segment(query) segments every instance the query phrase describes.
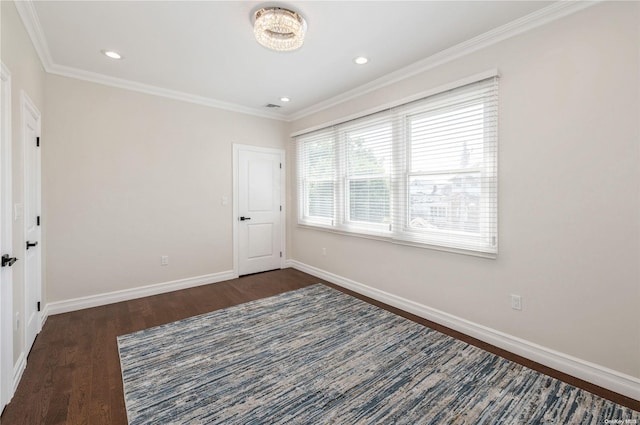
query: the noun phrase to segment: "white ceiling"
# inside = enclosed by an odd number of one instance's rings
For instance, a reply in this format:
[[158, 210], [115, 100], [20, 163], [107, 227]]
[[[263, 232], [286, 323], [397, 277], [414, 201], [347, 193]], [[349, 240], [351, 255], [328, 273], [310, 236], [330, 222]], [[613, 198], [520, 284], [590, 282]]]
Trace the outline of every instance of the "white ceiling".
[[[306, 1], [270, 3], [250, 1], [159, 1], [35, 1], [18, 7], [32, 36], [39, 35], [39, 52], [49, 71], [113, 83], [122, 86], [143, 87], [150, 91], [164, 92], [232, 109], [285, 119], [299, 117], [319, 105], [326, 104], [382, 78], [491, 31], [552, 5], [551, 1]], [[308, 29], [304, 45], [298, 51], [282, 53], [268, 50], [254, 41], [251, 22], [252, 12], [266, 5], [275, 5], [296, 10], [307, 19]], [[113, 49], [124, 55], [124, 60], [113, 61], [100, 54], [101, 49]], [[364, 66], [354, 65], [353, 57], [366, 55], [370, 61]], [[263, 106], [269, 103], [281, 104], [281, 108], [274, 112]], [[278, 99], [286, 95], [293, 100], [285, 104]]]

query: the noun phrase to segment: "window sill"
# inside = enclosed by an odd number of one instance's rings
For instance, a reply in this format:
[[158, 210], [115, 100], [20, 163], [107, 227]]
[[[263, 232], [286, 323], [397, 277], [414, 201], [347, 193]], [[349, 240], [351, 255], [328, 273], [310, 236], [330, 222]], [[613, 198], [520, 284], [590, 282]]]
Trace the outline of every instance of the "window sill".
[[354, 237], [365, 239], [374, 240], [394, 245], [410, 246], [411, 247], [438, 251], [462, 255], [491, 259], [497, 259], [497, 253], [489, 253], [442, 246], [408, 241], [397, 239], [390, 237], [380, 236], [371, 234], [350, 232], [333, 228], [297, 223], [298, 228], [324, 232], [345, 236]]

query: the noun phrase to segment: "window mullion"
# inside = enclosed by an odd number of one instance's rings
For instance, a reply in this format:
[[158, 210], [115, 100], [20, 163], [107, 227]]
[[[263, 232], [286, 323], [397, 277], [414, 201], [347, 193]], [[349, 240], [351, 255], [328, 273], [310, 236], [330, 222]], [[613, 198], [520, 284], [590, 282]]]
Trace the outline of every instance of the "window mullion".
[[392, 116], [393, 134], [392, 139], [393, 165], [391, 175], [391, 184], [392, 186], [390, 206], [391, 210], [391, 230], [393, 237], [397, 237], [404, 227], [404, 218], [406, 214], [406, 179], [405, 175], [406, 169], [406, 156], [407, 156], [405, 139], [406, 133], [404, 128], [405, 124], [404, 116], [395, 110]]
[[346, 178], [346, 154], [344, 132], [336, 128], [334, 135], [336, 143], [336, 155], [335, 159], [336, 169], [335, 190], [336, 198], [334, 216], [334, 226], [340, 228], [344, 227], [346, 206], [346, 190], [345, 186]]

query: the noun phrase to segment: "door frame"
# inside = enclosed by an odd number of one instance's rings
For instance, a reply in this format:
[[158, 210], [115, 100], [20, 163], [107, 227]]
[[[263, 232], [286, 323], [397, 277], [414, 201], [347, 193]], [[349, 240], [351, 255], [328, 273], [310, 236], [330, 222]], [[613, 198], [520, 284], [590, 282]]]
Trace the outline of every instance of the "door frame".
[[[36, 137], [41, 137], [41, 115], [39, 110], [24, 90], [21, 90], [21, 110], [22, 114], [21, 118], [22, 134], [23, 176], [23, 183], [22, 187], [23, 191], [23, 243], [27, 240], [28, 227], [28, 223], [26, 219], [26, 203], [28, 198], [26, 181], [28, 172], [26, 151], [29, 143], [33, 142], [26, 139], [26, 117], [28, 113], [36, 120]], [[23, 254], [23, 296], [24, 300], [23, 305], [24, 308], [22, 316], [23, 330], [23, 353], [26, 358], [31, 348], [27, 346], [27, 314], [29, 297], [27, 297], [27, 272], [26, 249], [23, 244], [22, 252]], [[39, 255], [37, 269], [37, 281], [35, 287], [37, 299], [42, 300], [42, 255], [43, 251], [42, 240], [42, 229], [38, 228]], [[39, 184], [39, 189], [36, 195], [37, 210], [41, 213], [41, 153], [38, 149], [38, 168], [37, 173]], [[37, 312], [37, 327], [36, 336], [42, 330], [43, 317], [43, 307], [41, 311]]]
[[[11, 120], [11, 73], [4, 64], [0, 61], [0, 108], [2, 112], [0, 119], [0, 157], [1, 163], [0, 186], [0, 254], [13, 252], [12, 226], [13, 228], [12, 211], [12, 143]], [[12, 267], [7, 267], [3, 274], [7, 281], [0, 281], [0, 376], [0, 413], [13, 397], [13, 281]]]
[[262, 153], [279, 154], [282, 166], [281, 170], [280, 191], [280, 200], [283, 210], [283, 214], [281, 214], [281, 232], [280, 249], [283, 254], [280, 260], [280, 268], [284, 267], [286, 256], [286, 186], [286, 174], [285, 149], [261, 147], [251, 145], [237, 144], [233, 143], [233, 214], [232, 218], [233, 228], [233, 272], [236, 279], [239, 275], [239, 228], [238, 224], [239, 210], [238, 200], [239, 198], [239, 157], [240, 151], [247, 151], [257, 153]]

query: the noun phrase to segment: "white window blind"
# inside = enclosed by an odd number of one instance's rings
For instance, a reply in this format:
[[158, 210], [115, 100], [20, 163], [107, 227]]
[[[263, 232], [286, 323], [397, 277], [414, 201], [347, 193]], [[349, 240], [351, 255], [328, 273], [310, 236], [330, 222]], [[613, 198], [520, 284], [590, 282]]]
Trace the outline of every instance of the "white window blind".
[[295, 139], [298, 165], [299, 224], [324, 227], [336, 231], [369, 235], [400, 243], [415, 244], [494, 256], [497, 252], [497, 136], [498, 88], [497, 77], [493, 77], [370, 115], [299, 136]]
[[345, 126], [341, 134], [341, 144], [344, 150], [344, 175], [341, 187], [344, 192], [343, 200], [346, 204], [343, 209], [345, 214], [344, 223], [353, 227], [375, 232], [388, 231], [391, 223], [391, 174], [393, 141], [392, 137], [393, 127], [385, 118], [382, 122], [375, 120], [369, 121], [363, 120], [351, 126]]
[[299, 187], [298, 194], [300, 201], [300, 222], [307, 224], [327, 225], [332, 226], [334, 222], [335, 212], [335, 193], [337, 172], [336, 165], [336, 146], [332, 129], [318, 131], [302, 139], [298, 148], [297, 158], [299, 173]]

